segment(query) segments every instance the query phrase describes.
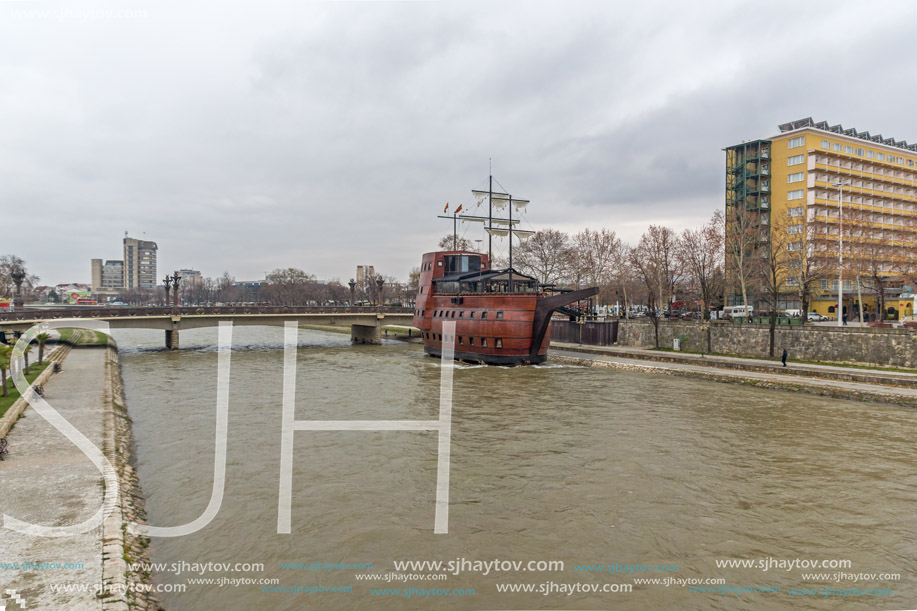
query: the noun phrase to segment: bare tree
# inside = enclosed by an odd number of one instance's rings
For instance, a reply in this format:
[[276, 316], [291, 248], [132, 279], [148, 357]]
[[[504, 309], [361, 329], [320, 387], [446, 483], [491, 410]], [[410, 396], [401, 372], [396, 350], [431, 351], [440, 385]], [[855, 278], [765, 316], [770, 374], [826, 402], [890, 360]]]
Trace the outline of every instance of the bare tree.
[[454, 240], [454, 235], [450, 233], [441, 238], [438, 243], [438, 249], [448, 251], [454, 250], [465, 251], [474, 251], [472, 243], [470, 240], [462, 236], [456, 236]]
[[815, 222], [805, 215], [776, 221], [779, 227], [784, 228], [787, 234], [787, 242], [784, 255], [785, 283], [788, 292], [792, 292], [799, 302], [802, 324], [806, 324], [811, 301], [818, 292], [820, 283], [830, 268], [826, 255], [827, 249], [827, 240], [822, 238], [823, 234], [818, 232], [826, 226]]
[[567, 275], [570, 260], [569, 256], [570, 238], [563, 232], [548, 228], [537, 233], [523, 242], [514, 249], [514, 265], [519, 271], [535, 277], [541, 284], [557, 284], [563, 282]]
[[596, 231], [592, 231], [588, 228], [572, 237], [570, 248], [573, 268], [577, 271], [577, 275], [585, 281], [589, 286], [598, 286], [600, 290], [600, 298], [607, 303], [611, 300], [612, 286], [615, 275], [616, 268], [625, 257], [623, 243], [612, 230], [603, 229]]
[[32, 290], [39, 282], [39, 277], [33, 274], [28, 273], [26, 263], [23, 259], [14, 255], [4, 255], [0, 257], [0, 296], [11, 297], [15, 291], [15, 284], [12, 278], [12, 272], [18, 269], [25, 272], [25, 277], [22, 283], [22, 289], [24, 296], [28, 298]]
[[657, 259], [654, 255], [652, 242], [645, 233], [636, 247], [629, 249], [628, 258], [635, 275], [641, 282], [646, 295], [647, 313], [654, 327], [654, 335], [655, 347], [659, 348], [659, 311], [657, 303], [658, 296], [657, 292], [660, 285], [659, 280], [660, 271], [656, 269]]
[[724, 274], [724, 214], [718, 210], [706, 225], [696, 230], [685, 229], [680, 237], [678, 255], [683, 267], [698, 287], [703, 309], [703, 319], [708, 319], [710, 305], [716, 297], [722, 294]]
[[743, 205], [727, 206], [725, 218], [725, 238], [726, 282], [733, 285], [726, 288], [734, 288], [734, 283], [738, 283], [746, 311], [749, 304], [748, 295], [751, 284], [755, 278], [757, 261], [754, 254], [759, 244], [767, 239], [767, 229], [760, 226], [760, 214], [748, 209]]
[[[656, 286], [653, 292], [657, 301], [655, 305], [660, 315], [666, 304], [671, 303], [675, 285], [679, 277], [679, 266], [676, 259], [677, 239], [673, 231], [666, 227], [651, 225], [641, 238], [637, 248], [639, 256], [649, 258], [650, 268], [654, 275]], [[634, 263], [633, 256], [630, 261]]]
[[315, 283], [315, 276], [293, 267], [284, 269], [276, 269], [267, 275], [263, 288], [272, 303], [289, 306], [300, 305], [304, 304], [308, 299], [309, 285]]
[[756, 256], [759, 260], [755, 268], [759, 274], [760, 284], [763, 288], [763, 295], [769, 307], [769, 356], [775, 357], [775, 345], [776, 327], [781, 296], [784, 292], [787, 276], [787, 262], [795, 257], [795, 252], [802, 247], [802, 241], [794, 238], [794, 234], [787, 234], [788, 223], [786, 217], [774, 214], [770, 221], [771, 227], [769, 244], [765, 247], [757, 248]]

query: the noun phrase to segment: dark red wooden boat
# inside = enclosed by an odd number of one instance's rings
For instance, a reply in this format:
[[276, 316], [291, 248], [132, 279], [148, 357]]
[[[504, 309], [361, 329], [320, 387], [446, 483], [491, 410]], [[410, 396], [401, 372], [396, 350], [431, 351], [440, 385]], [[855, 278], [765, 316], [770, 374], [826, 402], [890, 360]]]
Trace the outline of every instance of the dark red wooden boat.
[[[535, 233], [516, 229], [511, 210], [523, 208], [529, 201], [514, 199], [509, 194], [493, 192], [493, 180], [491, 176], [489, 191], [472, 191], [481, 205], [486, 197], [488, 204], [488, 216], [460, 216], [456, 213], [447, 218], [452, 219], [454, 233], [458, 220], [483, 222], [489, 235], [509, 236], [509, 268], [491, 270], [492, 248], [488, 238], [488, 254], [459, 250], [433, 252], [423, 255], [413, 326], [421, 330], [426, 353], [441, 357], [444, 342], [443, 323], [447, 321], [455, 322], [455, 359], [499, 365], [530, 364], [545, 362], [550, 341], [550, 323], [554, 311], [599, 293], [597, 287], [565, 292], [540, 285], [537, 279], [520, 273], [512, 268], [513, 235]], [[509, 219], [493, 218], [493, 207], [509, 209]]]
[[426, 353], [441, 357], [443, 342], [443, 322], [455, 321], [455, 359], [501, 365], [545, 362], [550, 341], [550, 321], [555, 310], [596, 294], [599, 289], [591, 288], [549, 295], [540, 287], [535, 279], [510, 269], [493, 270], [489, 268], [487, 255], [465, 251], [430, 252], [423, 256], [413, 326], [421, 330]]

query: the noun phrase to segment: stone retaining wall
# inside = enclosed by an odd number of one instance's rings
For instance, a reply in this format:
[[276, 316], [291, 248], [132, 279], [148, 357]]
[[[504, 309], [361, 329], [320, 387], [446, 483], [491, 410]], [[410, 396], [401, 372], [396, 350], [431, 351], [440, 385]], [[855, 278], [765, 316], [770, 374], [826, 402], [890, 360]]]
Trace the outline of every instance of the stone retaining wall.
[[[917, 368], [917, 329], [900, 328], [839, 327], [815, 325], [777, 325], [775, 339], [775, 355], [779, 356], [785, 346], [791, 359], [831, 362], [855, 363], [904, 368]], [[702, 323], [698, 321], [659, 321], [659, 347], [672, 348], [675, 337], [681, 340], [681, 350], [757, 357], [768, 356], [769, 336], [769, 325], [732, 323], [724, 321]], [[630, 320], [620, 322], [617, 345], [626, 346], [655, 346], [652, 322], [647, 320]]]
[[146, 515], [142, 491], [134, 468], [135, 446], [132, 431], [132, 422], [127, 412], [123, 389], [123, 384], [116, 346], [109, 345], [107, 349], [105, 393], [104, 438], [103, 452], [116, 470], [119, 481], [119, 495], [114, 510], [103, 525], [103, 583], [117, 586], [117, 592], [103, 599], [103, 608], [107, 611], [119, 611], [128, 609], [157, 610], [161, 608], [153, 592], [137, 592], [137, 586], [152, 584], [149, 572], [130, 571], [129, 563], [150, 563], [150, 538], [129, 533], [126, 527], [127, 522], [146, 523]]

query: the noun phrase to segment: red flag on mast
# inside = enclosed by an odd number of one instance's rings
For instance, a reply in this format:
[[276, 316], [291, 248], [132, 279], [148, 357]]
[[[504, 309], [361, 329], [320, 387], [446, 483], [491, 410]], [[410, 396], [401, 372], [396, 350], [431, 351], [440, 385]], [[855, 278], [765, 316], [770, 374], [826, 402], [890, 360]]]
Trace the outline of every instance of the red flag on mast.
[[457, 214], [462, 210], [463, 206], [461, 203], [454, 211], [454, 214]]
[[444, 213], [448, 212], [449, 204], [448, 201], [444, 209]]

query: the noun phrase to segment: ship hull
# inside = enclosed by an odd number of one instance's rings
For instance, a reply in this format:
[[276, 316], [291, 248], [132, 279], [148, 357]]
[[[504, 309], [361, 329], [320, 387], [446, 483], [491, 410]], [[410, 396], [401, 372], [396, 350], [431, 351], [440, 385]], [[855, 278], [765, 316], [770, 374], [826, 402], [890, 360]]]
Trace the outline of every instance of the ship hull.
[[[523, 356], [517, 355], [495, 354], [488, 354], [473, 352], [461, 351], [455, 350], [453, 359], [473, 363], [481, 363], [489, 365], [498, 365], [507, 366], [544, 363], [547, 359], [547, 354], [539, 354], [534, 357], [527, 355]], [[442, 350], [437, 347], [424, 345], [424, 352], [429, 355], [438, 358], [442, 358]]]
[[[511, 270], [495, 271], [488, 270], [486, 255], [461, 251], [448, 251], [424, 254], [412, 326], [421, 330], [426, 353], [441, 358], [444, 346], [453, 344], [455, 359], [497, 365], [537, 364], [546, 361], [550, 338], [550, 319], [554, 310], [568, 303], [594, 295], [599, 289], [584, 289], [560, 295], [547, 295], [539, 289], [535, 279]], [[445, 276], [446, 269], [452, 267], [456, 259], [481, 258], [480, 267], [475, 264], [469, 272], [461, 271]]]

